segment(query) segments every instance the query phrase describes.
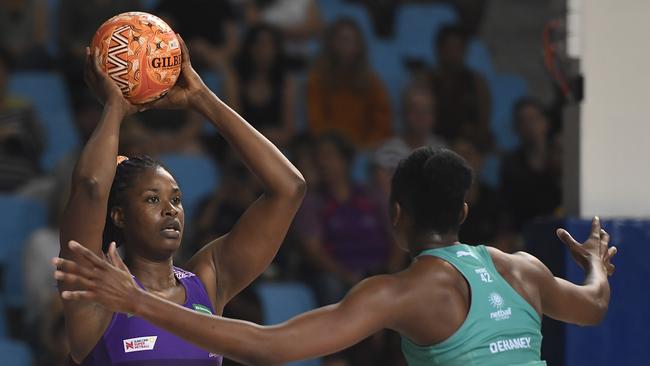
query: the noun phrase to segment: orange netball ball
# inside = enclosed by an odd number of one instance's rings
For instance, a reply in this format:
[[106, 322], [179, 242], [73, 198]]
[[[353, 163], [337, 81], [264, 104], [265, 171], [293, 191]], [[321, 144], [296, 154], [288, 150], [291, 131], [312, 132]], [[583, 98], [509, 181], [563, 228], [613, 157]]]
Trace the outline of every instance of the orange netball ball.
[[174, 86], [180, 73], [181, 65], [181, 48], [177, 37], [173, 30], [163, 21], [154, 15], [142, 12], [128, 12], [114, 16], [101, 25], [93, 37], [91, 52], [98, 48], [102, 68], [120, 88], [124, 96], [131, 102], [135, 104], [141, 104], [153, 101], [165, 95], [170, 88]]

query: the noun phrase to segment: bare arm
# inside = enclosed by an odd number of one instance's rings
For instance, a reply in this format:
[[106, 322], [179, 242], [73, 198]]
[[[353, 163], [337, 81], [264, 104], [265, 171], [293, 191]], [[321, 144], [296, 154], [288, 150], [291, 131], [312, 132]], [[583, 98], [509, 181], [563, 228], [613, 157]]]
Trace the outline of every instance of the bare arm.
[[[96, 55], [92, 58], [87, 49], [86, 81], [96, 94], [106, 102], [101, 119], [83, 150], [74, 170], [71, 183], [71, 194], [62, 218], [60, 239], [61, 245], [60, 257], [76, 259], [66, 244], [70, 240], [80, 241], [95, 254], [101, 254], [102, 237], [106, 216], [108, 197], [116, 168], [116, 160], [120, 125], [126, 115], [134, 112], [135, 108], [124, 100], [118, 87], [101, 72]], [[94, 304], [81, 302], [73, 303], [65, 302], [64, 307], [67, 335], [73, 357], [80, 361], [92, 348], [107, 325], [112, 313]], [[77, 288], [61, 283], [60, 290], [72, 290]]]
[[95, 301], [115, 311], [130, 312], [203, 348], [248, 365], [282, 364], [290, 361], [320, 356], [336, 352], [352, 345], [383, 328], [395, 328], [400, 312], [396, 310], [402, 305], [400, 286], [394, 277], [386, 275], [369, 278], [358, 285], [339, 303], [307, 312], [279, 325], [264, 327], [252, 323], [201, 314], [182, 307], [141, 290], [133, 281], [113, 246], [108, 254], [114, 266], [79, 246], [73, 249], [84, 255], [84, 260], [77, 263], [59, 260], [57, 264], [60, 269], [55, 276], [61, 280], [82, 285], [89, 290], [63, 293], [64, 298], [72, 300], [85, 299]]
[[250, 206], [230, 232], [207, 245], [189, 261], [188, 268], [198, 274], [206, 286], [218, 311], [233, 297], [263, 272], [275, 256], [302, 201], [306, 187], [305, 181], [300, 173], [274, 145], [209, 90], [192, 67], [188, 56], [189, 52], [184, 42], [179, 36], [183, 50], [181, 78], [174, 89], [162, 100], [153, 105], [160, 107], [190, 107], [205, 116], [212, 123], [238, 154], [248, 168], [260, 181], [264, 190], [263, 195]]
[[[276, 254], [302, 201], [305, 189], [304, 179], [298, 171], [276, 147], [213, 94], [209, 92], [198, 100], [197, 108], [209, 118], [263, 185], [264, 193], [258, 200], [251, 205], [229, 233], [209, 244], [203, 249], [210, 252], [216, 270], [217, 282], [218, 304], [223, 305], [264, 271]], [[201, 261], [202, 253], [197, 253], [196, 261]], [[198, 263], [192, 258], [190, 265]]]
[[523, 254], [528, 263], [526, 272], [534, 282], [538, 285], [543, 313], [555, 319], [580, 325], [596, 325], [603, 319], [607, 311], [610, 297], [610, 290], [607, 277], [609, 271], [614, 269], [608, 267], [609, 258], [617, 252], [615, 247], [608, 249], [609, 235], [601, 229], [598, 218], [594, 218], [589, 239], [583, 244], [577, 243], [568, 232], [562, 229], [558, 230], [558, 236], [568, 247], [575, 260], [585, 271], [585, 279], [583, 285], [577, 285], [558, 277], [554, 277], [550, 270], [538, 259], [528, 254]]

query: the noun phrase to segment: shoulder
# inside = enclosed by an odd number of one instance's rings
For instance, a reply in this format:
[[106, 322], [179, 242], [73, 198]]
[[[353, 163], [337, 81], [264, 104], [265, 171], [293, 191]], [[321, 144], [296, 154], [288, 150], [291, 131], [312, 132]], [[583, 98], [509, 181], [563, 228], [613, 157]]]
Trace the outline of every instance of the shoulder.
[[377, 309], [398, 308], [408, 294], [405, 277], [398, 274], [384, 274], [370, 277], [362, 281], [351, 289], [341, 302], [341, 306], [349, 306], [362, 305], [369, 308]]
[[512, 254], [505, 253], [498, 249], [491, 247], [486, 247], [488, 250], [498, 271], [503, 274], [508, 273], [527, 280], [541, 279], [550, 275], [550, 271], [548, 269], [538, 258], [531, 254], [523, 251], [519, 251]]
[[418, 256], [406, 272], [404, 273], [426, 283], [434, 283], [437, 285], [431, 288], [432, 292], [445, 293], [449, 290], [456, 287], [461, 283], [464, 285], [465, 281], [456, 267], [444, 259], [434, 256], [428, 255]]

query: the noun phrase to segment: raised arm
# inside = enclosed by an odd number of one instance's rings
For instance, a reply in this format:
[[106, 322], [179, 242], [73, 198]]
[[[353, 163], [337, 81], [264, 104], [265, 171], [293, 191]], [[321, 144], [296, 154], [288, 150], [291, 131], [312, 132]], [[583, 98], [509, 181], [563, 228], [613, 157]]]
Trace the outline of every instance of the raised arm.
[[607, 277], [613, 272], [613, 267], [609, 261], [616, 252], [616, 247], [608, 248], [609, 236], [600, 226], [600, 220], [594, 217], [589, 238], [582, 244], [577, 243], [566, 230], [558, 229], [557, 235], [567, 246], [579, 266], [585, 270], [585, 279], [583, 285], [577, 285], [558, 277], [554, 277], [550, 270], [538, 259], [530, 255], [524, 255], [528, 263], [526, 272], [538, 286], [543, 313], [552, 318], [566, 322], [581, 325], [596, 325], [603, 319], [607, 311], [610, 297], [610, 289]]
[[358, 285], [339, 303], [305, 313], [278, 325], [265, 327], [253, 323], [200, 314], [141, 290], [133, 281], [113, 247], [108, 253], [114, 266], [79, 246], [74, 249], [81, 253], [85, 251], [84, 260], [78, 263], [61, 260], [57, 261], [58, 270], [55, 275], [58, 279], [83, 285], [89, 291], [65, 292], [62, 297], [72, 300], [95, 300], [111, 310], [132, 313], [203, 348], [248, 365], [272, 365], [334, 353], [352, 345], [383, 328], [394, 328], [396, 323], [403, 292], [394, 277], [385, 275], [369, 278]]
[[[105, 102], [103, 114], [96, 128], [83, 149], [72, 176], [70, 197], [63, 215], [60, 236], [61, 246], [60, 257], [75, 259], [75, 255], [68, 249], [67, 242], [72, 239], [81, 242], [96, 255], [101, 253], [103, 231], [106, 217], [109, 192], [116, 169], [116, 160], [120, 125], [125, 115], [135, 112], [135, 108], [124, 99], [119, 89], [99, 68], [97, 54], [92, 56], [87, 48], [85, 78], [89, 86], [101, 100]], [[93, 304], [87, 303], [65, 303], [64, 307], [67, 333], [73, 357], [78, 360], [85, 356], [98, 339], [110, 318], [110, 312]], [[60, 290], [76, 289], [61, 282]]]
[[199, 275], [213, 297], [218, 311], [236, 294], [249, 284], [266, 269], [276, 254], [283, 240], [304, 195], [306, 185], [302, 175], [275, 146], [210, 91], [203, 83], [192, 67], [189, 58], [189, 52], [181, 38], [183, 50], [182, 78], [178, 87], [174, 89], [162, 100], [154, 105], [162, 107], [182, 107], [189, 106], [207, 117], [229, 143], [249, 169], [260, 181], [264, 190], [263, 195], [247, 209], [238, 222], [229, 233], [207, 245], [189, 261], [188, 268]]

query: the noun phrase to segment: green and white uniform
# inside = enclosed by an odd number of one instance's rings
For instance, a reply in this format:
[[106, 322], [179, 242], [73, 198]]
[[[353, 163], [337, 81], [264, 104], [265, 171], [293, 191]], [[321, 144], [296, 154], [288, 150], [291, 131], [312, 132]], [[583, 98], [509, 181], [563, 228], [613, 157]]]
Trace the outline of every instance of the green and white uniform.
[[541, 320], [537, 312], [525, 299], [520, 296], [498, 272], [487, 249], [483, 246], [472, 246], [461, 244], [423, 251], [419, 256], [425, 255], [438, 257], [452, 264], [467, 280], [471, 293], [471, 304], [466, 320], [456, 332], [443, 342], [430, 346], [421, 346], [402, 336], [402, 349], [409, 366], [469, 366], [473, 365], [490, 366], [519, 365], [536, 366], [547, 365], [540, 358], [541, 340]]

